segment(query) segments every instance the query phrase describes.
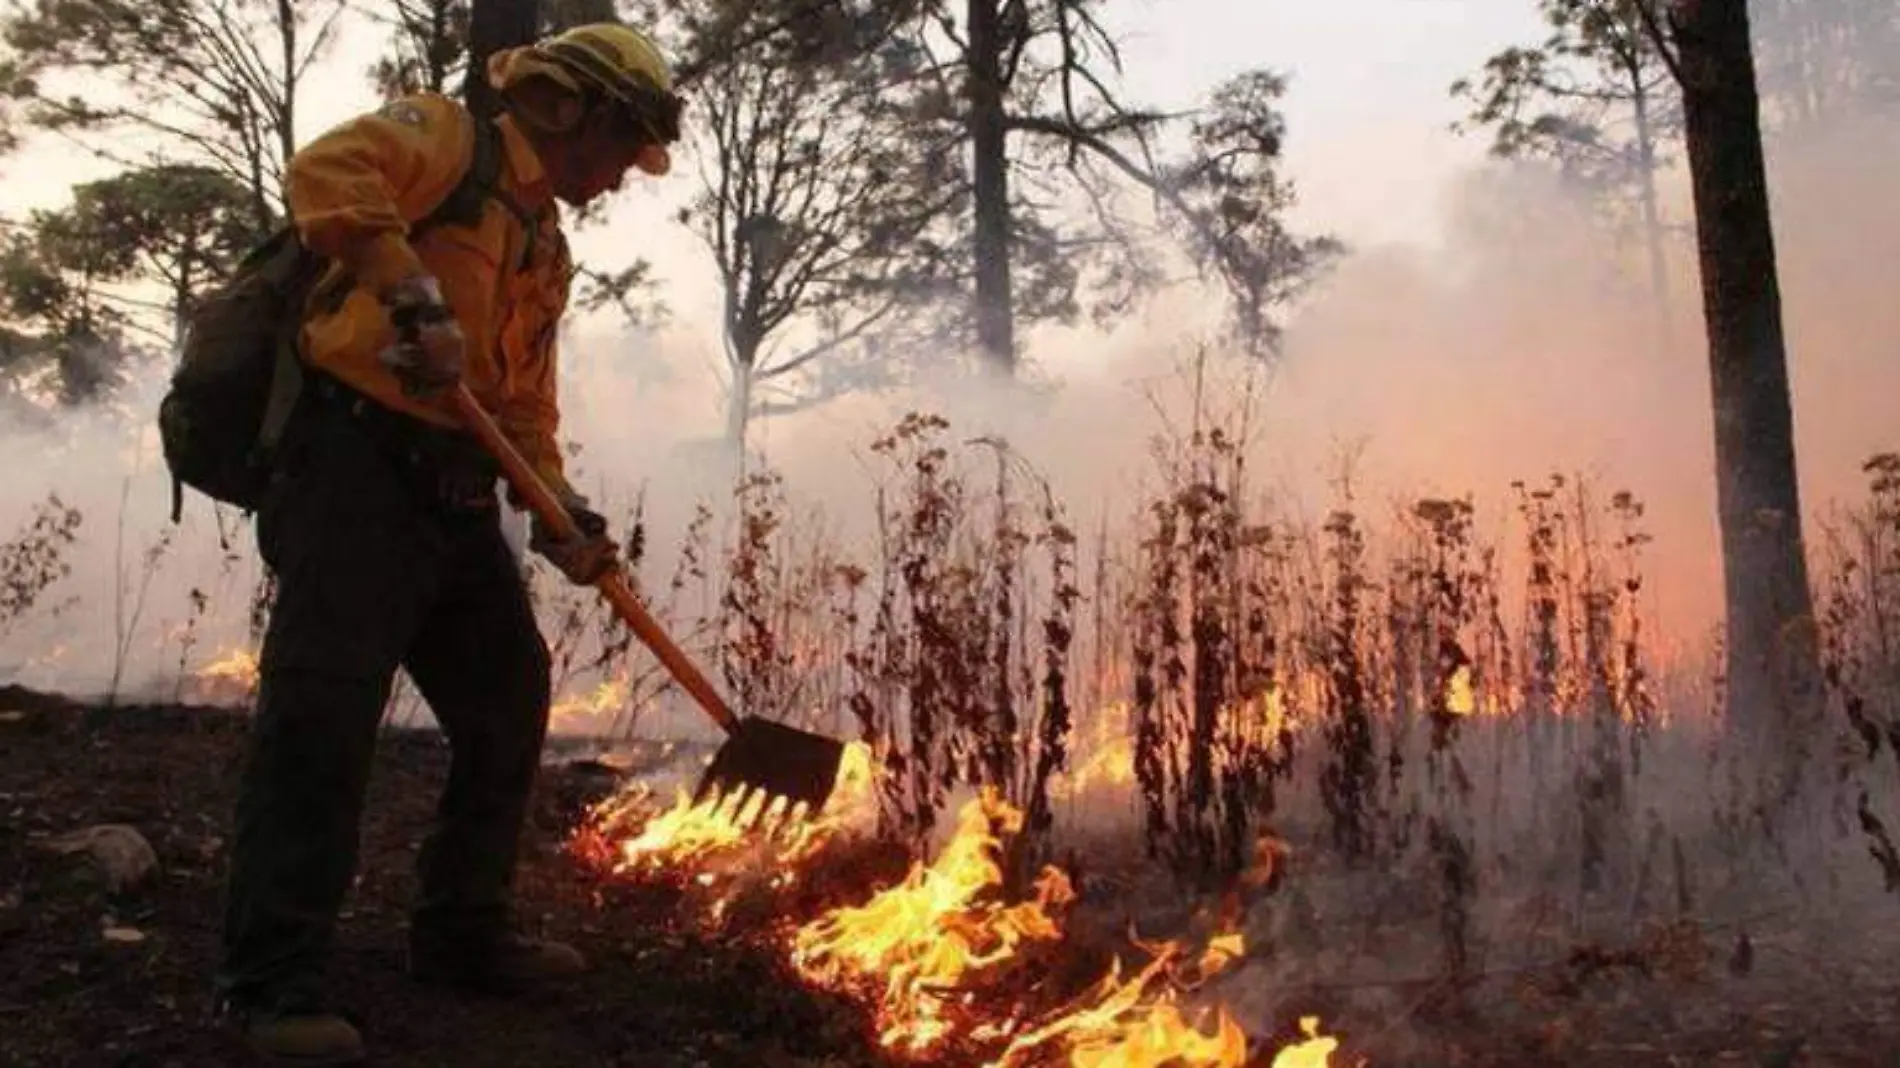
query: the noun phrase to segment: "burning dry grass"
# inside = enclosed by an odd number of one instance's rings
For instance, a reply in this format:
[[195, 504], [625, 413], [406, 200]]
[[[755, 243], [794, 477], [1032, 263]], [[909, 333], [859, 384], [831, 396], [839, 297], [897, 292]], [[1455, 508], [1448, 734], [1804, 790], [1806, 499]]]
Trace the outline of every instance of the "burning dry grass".
[[[1240, 890], [1276, 900], [1290, 874], [1259, 862], [1297, 844], [1306, 878], [1324, 877], [1362, 943], [1424, 933], [1446, 983], [1468, 984], [1489, 964], [1520, 959], [1495, 944], [1520, 901], [1571, 897], [1573, 908], [1541, 906], [1533, 946], [1583, 943], [1597, 912], [1674, 922], [1752, 876], [1763, 857], [1735, 843], [1739, 796], [1720, 791], [1719, 719], [1668, 701], [1642, 609], [1642, 505], [1626, 493], [1602, 498], [1571, 478], [1514, 487], [1515, 545], [1483, 539], [1471, 500], [1417, 500], [1377, 525], [1348, 489], [1317, 528], [1282, 519], [1247, 482], [1244, 439], [1198, 408], [1194, 425], [1158, 452], [1163, 485], [1119, 536], [1078, 543], [1033, 479], [1006, 463], [985, 483], [948, 443], [940, 420], [909, 419], [879, 445], [898, 477], [880, 495], [882, 565], [853, 571], [818, 549], [796, 597], [770, 594], [784, 528], [754, 520], [741, 544], [746, 590], [774, 606], [733, 631], [751, 651], [726, 659], [728, 685], [781, 694], [828, 657], [845, 670], [825, 676], [876, 757], [854, 834], [903, 841], [915, 859], [906, 876], [876, 890], [840, 879], [829, 908], [780, 916], [774, 935], [806, 981], [860, 997], [891, 1054], [998, 1065], [1232, 1065], [1265, 1063], [1209, 982], [1264, 955], [1298, 955], [1299, 931], [1254, 948], [1236, 929], [1203, 936], [1214, 955], [1195, 954], [1187, 937], [1144, 945], [1139, 965], [1112, 953], [1081, 983], [1058, 966], [1100, 955], [1075, 941], [1073, 919], [1092, 909], [1086, 877], [1109, 862], [1092, 855], [1055, 865], [1062, 829], [1109, 833], [1083, 801], [1125, 804], [1148, 857], [1193, 899]], [[630, 836], [650, 878], [703, 878], [737, 855], [792, 883], [816, 869], [814, 842], [836, 843], [835, 830], [763, 852], [719, 832], [694, 837], [682, 803]], [[1313, 1032], [1271, 1053], [1278, 1065], [1328, 1064], [1339, 1040]], [[961, 794], [954, 834], [934, 853], [924, 841]], [[1077, 717], [1071, 690], [1095, 701]]]
[[227, 649], [196, 671], [193, 677], [193, 689], [205, 699], [219, 703], [232, 703], [249, 700], [257, 691], [260, 667], [257, 652], [244, 648]]
[[1244, 953], [1243, 937], [1237, 934], [1216, 935], [1191, 969], [1179, 969], [1186, 948], [1175, 942], [1141, 945], [1153, 959], [1134, 976], [1124, 979], [1122, 958], [1113, 959], [1108, 974], [1076, 1000], [1048, 1012], [1023, 1033], [1013, 1037], [991, 1068], [1013, 1068], [1050, 1063], [1077, 1065], [1156, 1066], [1177, 1064], [1202, 1068], [1237, 1068], [1249, 1061], [1245, 1034], [1224, 1008], [1215, 1008], [1212, 1029], [1206, 1032], [1189, 1022], [1178, 1002], [1181, 991], [1188, 990]]
[[1133, 734], [1128, 730], [1129, 716], [1125, 706], [1105, 709], [1096, 716], [1088, 738], [1078, 739], [1074, 771], [1057, 775], [1051, 782], [1050, 791], [1053, 796], [1069, 800], [1080, 800], [1100, 796], [1127, 795], [1137, 783]]
[[630, 707], [631, 685], [626, 678], [609, 678], [589, 692], [556, 700], [550, 710], [550, 732], [558, 734], [612, 736], [626, 711]]
[[707, 918], [717, 923], [737, 895], [748, 892], [778, 893], [793, 886], [800, 872], [831, 847], [866, 830], [875, 816], [870, 748], [857, 742], [847, 746], [834, 793], [824, 812], [814, 817], [801, 805], [789, 809], [782, 798], [772, 800], [757, 793], [715, 793], [698, 798], [686, 784], [638, 780], [594, 806], [571, 843], [575, 853], [592, 867], [610, 876], [669, 882], [694, 894]]
[[[1763, 844], [1740, 773], [1721, 748], [1722, 704], [1689, 662], [1664, 659], [1644, 611], [1642, 504], [1562, 477], [1516, 487], [1491, 523], [1469, 497], [1371, 507], [1346, 481], [1319, 523], [1294, 518], [1253, 480], [1246, 412], [1217, 412], [1197, 393], [1185, 420], [1157, 440], [1151, 486], [1090, 538], [1074, 535], [1051, 488], [1000, 442], [956, 442], [944, 420], [914, 415], [877, 441], [876, 539], [844, 547], [791, 507], [777, 478], [757, 473], [739, 486], [729, 535], [702, 508], [670, 575], [645, 585], [656, 611], [750, 711], [860, 738], [835, 803], [816, 821], [726, 796], [697, 802], [670, 779], [652, 776], [598, 808], [573, 845], [614, 886], [667, 885], [697, 922], [774, 937], [806, 981], [861, 997], [892, 1055], [971, 1048], [998, 1065], [1144, 1066], [1165, 1049], [1183, 1065], [1260, 1063], [1246, 1042], [1308, 1012], [1280, 1001], [1244, 1014], [1222, 984], [1259, 985], [1264, 960], [1281, 976], [1345, 968], [1350, 945], [1367, 961], [1403, 939], [1407, 964], [1461, 990], [1481, 973], [1591, 938], [1591, 925], [1671, 923], [1740, 899], [1768, 867], [1800, 868], [1795, 842]], [[1872, 502], [1835, 526], [1822, 623], [1839, 747], [1816, 746], [1841, 784], [1832, 843], [1873, 859], [1900, 888], [1896, 785], [1900, 544], [1900, 459], [1871, 463]], [[536, 583], [561, 686], [555, 729], [665, 737], [669, 684], [587, 592]], [[1113, 954], [1077, 930], [1166, 882], [1174, 913], [1240, 888], [1261, 904], [1251, 922]], [[38, 605], [55, 589], [74, 521], [50, 504], [0, 565]], [[256, 666], [243, 647], [190, 646], [213, 606], [196, 601], [166, 639], [195, 658], [194, 691], [248, 697]], [[1324, 1064], [1336, 1040], [1315, 1035], [1273, 1053], [1285, 1066]], [[634, 505], [630, 555], [645, 567], [641, 508]], [[1299, 867], [1261, 867], [1262, 850], [1295, 852]], [[1320, 908], [1343, 937], [1317, 949]], [[246, 606], [255, 625], [270, 591], [262, 584]], [[1327, 1010], [1328, 1025], [1351, 1035], [1353, 1021]]]
[[[799, 976], [814, 986], [858, 997], [867, 1007], [880, 1045], [895, 1057], [936, 1064], [952, 1052], [995, 1068], [1240, 1068], [1250, 1062], [1246, 1036], [1226, 1010], [1215, 1007], [1208, 1030], [1191, 1020], [1180, 999], [1245, 954], [1244, 939], [1236, 932], [1217, 933], [1196, 957], [1179, 941], [1136, 943], [1151, 961], [1130, 977], [1118, 956], [1101, 979], [1075, 996], [1051, 1001], [1048, 988], [1057, 986], [1048, 959], [1064, 947], [1066, 913], [1078, 897], [1066, 871], [1053, 865], [1042, 868], [1028, 897], [1013, 901], [1006, 890], [1004, 861], [1009, 843], [1023, 831], [1023, 815], [993, 790], [984, 790], [960, 806], [952, 833], [933, 859], [916, 861], [904, 878], [855, 903], [841, 904], [804, 921], [783, 917], [773, 933]], [[615, 875], [692, 881], [705, 887], [730, 878], [737, 861], [775, 888], [789, 885], [813, 867], [819, 848], [835, 836], [868, 831], [838, 818], [760, 824], [746, 807], [711, 799], [697, 806], [684, 797], [642, 824], [626, 822], [625, 799], [609, 800], [578, 839], [595, 859], [610, 856]], [[1279, 1052], [1273, 1064], [1328, 1068], [1337, 1040], [1309, 1030], [1307, 1039]], [[705, 917], [720, 923], [727, 898], [713, 898]], [[856, 761], [852, 776], [868, 784], [868, 765]], [[844, 791], [846, 812], [863, 793]]]
[[1026, 947], [1059, 939], [1061, 911], [1074, 900], [1073, 888], [1063, 871], [1048, 867], [1037, 877], [1033, 899], [1008, 904], [997, 897], [1004, 881], [1001, 857], [1004, 839], [1021, 833], [1022, 814], [1003, 802], [995, 791], [987, 791], [961, 808], [952, 837], [933, 862], [916, 864], [903, 882], [878, 893], [862, 904], [835, 909], [799, 927], [792, 937], [791, 958], [800, 975], [816, 985], [845, 990], [863, 989], [875, 1007], [880, 1039], [884, 1046], [915, 1056], [938, 1048], [959, 1029], [982, 1034], [993, 1026], [980, 1017], [989, 1007], [973, 1007], [971, 995], [1012, 964]]

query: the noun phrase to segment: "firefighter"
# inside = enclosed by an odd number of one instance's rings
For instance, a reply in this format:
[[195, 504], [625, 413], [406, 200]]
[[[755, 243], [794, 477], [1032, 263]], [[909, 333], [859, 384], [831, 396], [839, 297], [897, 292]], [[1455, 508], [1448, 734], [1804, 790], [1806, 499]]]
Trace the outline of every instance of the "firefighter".
[[398, 667], [406, 671], [440, 725], [453, 755], [435, 826], [418, 854], [419, 891], [408, 929], [408, 970], [417, 980], [510, 994], [570, 975], [586, 967], [575, 948], [518, 933], [509, 907], [517, 849], [550, 709], [549, 654], [500, 523], [499, 469], [450, 413], [444, 391], [464, 382], [568, 506], [583, 534], [558, 543], [536, 524], [528, 545], [576, 583], [592, 583], [619, 554], [603, 520], [567, 481], [558, 447], [555, 334], [566, 305], [571, 268], [555, 201], [579, 208], [618, 188], [629, 170], [666, 175], [682, 112], [666, 60], [646, 36], [620, 24], [585, 25], [492, 57], [485, 72], [502, 102], [489, 139], [492, 178], [468, 224], [410, 232], [454, 188], [464, 188], [480, 143], [474, 117], [460, 104], [436, 93], [404, 97], [332, 129], [295, 154], [287, 169], [287, 201], [298, 236], [328, 264], [308, 301], [300, 339], [306, 379], [276, 452], [276, 471], [256, 515], [259, 550], [278, 583], [263, 648], [255, 723], [239, 793], [217, 991], [228, 1019], [259, 1053], [293, 1063], [353, 1063], [365, 1052], [358, 1028], [329, 1006], [321, 982], [338, 910], [356, 869], [359, 821], [380, 720]]

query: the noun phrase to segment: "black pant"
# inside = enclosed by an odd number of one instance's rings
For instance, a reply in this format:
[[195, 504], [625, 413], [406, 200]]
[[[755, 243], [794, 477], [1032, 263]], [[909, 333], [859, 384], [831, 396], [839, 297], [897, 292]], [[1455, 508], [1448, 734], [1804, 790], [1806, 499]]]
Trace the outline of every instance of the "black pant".
[[279, 584], [260, 660], [261, 677], [251, 749], [238, 798], [219, 991], [236, 1002], [298, 1002], [314, 997], [339, 906], [356, 869], [360, 815], [379, 724], [398, 666], [408, 671], [450, 742], [453, 760], [434, 831], [422, 846], [412, 937], [468, 947], [505, 931], [518, 842], [547, 727], [550, 697], [549, 652], [537, 628], [520, 571], [502, 537], [495, 502], [446, 504], [437, 492], [443, 471], [424, 449], [406, 447], [332, 405], [310, 398], [287, 431], [276, 482], [258, 512], [259, 549]]

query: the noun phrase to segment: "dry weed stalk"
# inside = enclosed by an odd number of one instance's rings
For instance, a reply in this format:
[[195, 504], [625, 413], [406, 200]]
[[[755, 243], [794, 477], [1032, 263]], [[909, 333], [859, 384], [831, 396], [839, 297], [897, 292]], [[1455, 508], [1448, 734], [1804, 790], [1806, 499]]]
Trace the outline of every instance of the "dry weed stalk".
[[[544, 625], [551, 661], [552, 690], [557, 696], [569, 694], [581, 679], [593, 680], [603, 695], [618, 683], [628, 683], [613, 711], [613, 719], [601, 729], [611, 737], [631, 734], [638, 709], [645, 706], [631, 680], [629, 663], [636, 639], [592, 587], [575, 587], [538, 562], [531, 565], [530, 596]], [[636, 492], [623, 520], [613, 530], [622, 547], [622, 560], [634, 590], [641, 590], [640, 571], [647, 550], [644, 486]], [[665, 622], [668, 614], [656, 605], [654, 614]], [[660, 672], [649, 680], [656, 687], [662, 685]]]
[[152, 582], [172, 544], [175, 528], [165, 527], [140, 556], [142, 564], [135, 590], [127, 591], [133, 580], [125, 559], [127, 500], [132, 482], [129, 478], [123, 481], [115, 545], [114, 568], [114, 656], [109, 688], [103, 702], [106, 710], [116, 707], [134, 640], [145, 612]]
[[38, 606], [41, 598], [48, 590], [71, 574], [72, 566], [66, 555], [76, 544], [83, 517], [80, 510], [66, 506], [55, 493], [34, 507], [32, 515], [11, 540], [0, 544], [0, 634], [10, 628]]
[[814, 514], [792, 515], [781, 475], [767, 468], [742, 478], [735, 491], [738, 529], [723, 558], [723, 585], [718, 604], [719, 666], [728, 691], [741, 706], [756, 714], [833, 733], [843, 731], [847, 694], [846, 651], [855, 629], [856, 599], [864, 572], [846, 560]]
[[179, 630], [179, 653], [172, 697], [173, 704], [182, 703], [189, 674], [192, 654], [197, 645], [199, 629], [210, 608], [210, 598], [201, 587], [194, 586], [187, 593], [188, 610], [186, 619]]
[[1319, 780], [1319, 794], [1330, 818], [1333, 843], [1349, 861], [1362, 862], [1372, 858], [1377, 842], [1376, 827], [1382, 815], [1378, 794], [1375, 720], [1388, 674], [1379, 671], [1382, 650], [1389, 648], [1367, 603], [1377, 588], [1372, 578], [1366, 536], [1353, 504], [1349, 480], [1341, 484], [1342, 501], [1329, 515], [1323, 527], [1323, 605], [1315, 614], [1318, 632], [1309, 634], [1306, 645], [1321, 669], [1321, 707], [1316, 710], [1322, 724], [1327, 759]]
[[1129, 604], [1135, 770], [1143, 801], [1147, 847], [1185, 881], [1207, 890], [1230, 882], [1250, 865], [1258, 825], [1275, 808], [1274, 783], [1290, 766], [1290, 734], [1278, 697], [1283, 636], [1273, 628], [1275, 602], [1284, 596], [1283, 560], [1271, 526], [1247, 522], [1246, 453], [1249, 431], [1246, 397], [1235, 413], [1211, 413], [1203, 361], [1198, 361], [1192, 387], [1192, 422], [1185, 432], [1156, 442], [1155, 456], [1162, 484], [1145, 508], [1147, 533], [1138, 547], [1140, 581]]
[[[1001, 441], [971, 442], [994, 456], [995, 484], [988, 492], [973, 485], [965, 455], [944, 443], [950, 423], [936, 415], [912, 413], [872, 444], [872, 453], [883, 458], [897, 486], [880, 486], [877, 496], [881, 565], [875, 574], [876, 604], [849, 661], [854, 673], [850, 702], [865, 737], [874, 743], [883, 771], [880, 792], [886, 825], [907, 837], [928, 834], [954, 789], [992, 786], [1026, 815], [1019, 864], [1025, 866], [1051, 825], [1048, 786], [1065, 763], [1072, 721], [1068, 693], [1068, 664], [1080, 591], [1075, 581], [1075, 539], [1044, 482]], [[1023, 481], [1038, 486], [1034, 507], [1024, 504]]]
[[1883, 453], [1870, 457], [1862, 467], [1868, 478], [1866, 500], [1824, 529], [1829, 565], [1818, 570], [1828, 577], [1820, 602], [1824, 684], [1829, 704], [1839, 712], [1848, 734], [1848, 745], [1841, 748], [1836, 778], [1854, 789], [1852, 822], [1857, 825], [1889, 891], [1900, 893], [1900, 852], [1881, 812], [1891, 818], [1900, 800], [1900, 716], [1894, 713], [1900, 694], [1900, 646], [1895, 645], [1900, 593], [1900, 454]]

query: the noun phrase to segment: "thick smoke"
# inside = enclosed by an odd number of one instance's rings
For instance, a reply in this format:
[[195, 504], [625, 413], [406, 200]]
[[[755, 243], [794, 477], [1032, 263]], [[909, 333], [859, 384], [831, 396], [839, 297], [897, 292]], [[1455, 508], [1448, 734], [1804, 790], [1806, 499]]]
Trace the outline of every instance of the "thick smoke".
[[[1718, 617], [1707, 369], [1686, 192], [1672, 184], [1667, 317], [1659, 316], [1636, 249], [1616, 244], [1581, 201], [1537, 169], [1487, 165], [1454, 183], [1442, 202], [1444, 236], [1437, 245], [1360, 248], [1291, 315], [1283, 359], [1259, 383], [1256, 468], [1296, 512], [1321, 514], [1349, 455], [1358, 499], [1374, 510], [1420, 496], [1474, 494], [1492, 530], [1507, 517], [1511, 482], [1582, 473], [1605, 492], [1626, 488], [1648, 505], [1651, 590], [1669, 635], [1701, 635]], [[245, 600], [257, 573], [248, 525], [224, 516], [229, 558], [208, 504], [192, 500], [183, 526], [168, 529], [168, 487], [149, 424], [164, 368], [150, 367], [112, 414], [94, 411], [65, 420], [53, 437], [7, 428], [8, 455], [31, 458], [0, 484], [0, 511], [15, 530], [50, 492], [86, 513], [72, 576], [47, 594], [67, 607], [13, 625], [0, 660], [21, 682], [95, 693], [111, 685], [116, 660], [123, 689], [170, 687], [194, 588], [210, 598], [194, 658], [244, 644]], [[877, 467], [866, 448], [904, 410], [942, 411], [961, 437], [1000, 434], [1039, 467], [1080, 524], [1125, 517], [1164, 419], [1185, 419], [1183, 371], [1214, 316], [1206, 293], [1177, 291], [1113, 334], [1053, 328], [1030, 335], [1032, 358], [1048, 387], [1029, 397], [1003, 394], [923, 353], [917, 389], [849, 399], [758, 427], [753, 443], [785, 475], [794, 500], [822, 510], [841, 533], [867, 532]], [[1900, 266], [1880, 251], [1900, 240], [1900, 214], [1881, 186], [1900, 159], [1900, 128], [1869, 119], [1769, 148], [1805, 497], [1813, 513], [1858, 494], [1860, 460], [1892, 444], [1884, 399], [1894, 385]], [[571, 331], [566, 433], [580, 448], [575, 464], [584, 488], [614, 508], [644, 495], [653, 570], [661, 574], [695, 503], [726, 501], [736, 466], [719, 444], [720, 377], [705, 323], [686, 320], [656, 334], [628, 334], [597, 318]], [[149, 576], [143, 555], [163, 538], [170, 546]]]

